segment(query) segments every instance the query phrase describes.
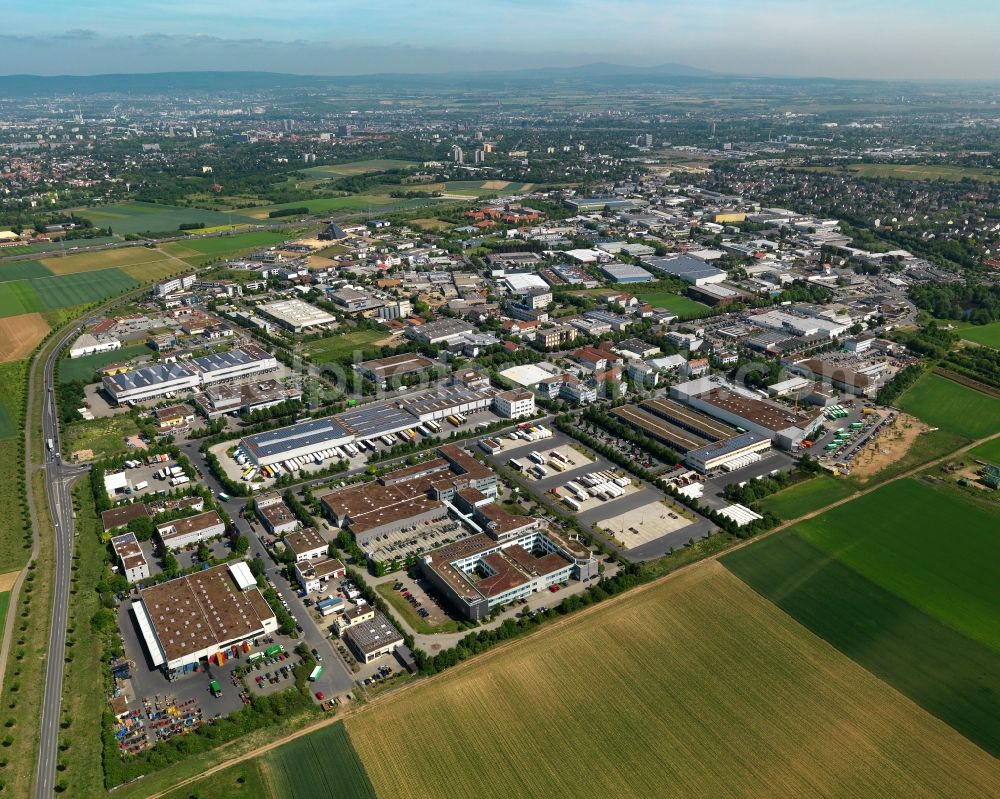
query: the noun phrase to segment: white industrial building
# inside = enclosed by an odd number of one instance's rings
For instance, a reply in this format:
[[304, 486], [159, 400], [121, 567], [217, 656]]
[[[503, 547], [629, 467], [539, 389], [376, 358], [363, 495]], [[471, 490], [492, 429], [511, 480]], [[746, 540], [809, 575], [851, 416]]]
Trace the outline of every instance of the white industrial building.
[[274, 356], [254, 344], [248, 344], [241, 348], [192, 359], [185, 363], [154, 364], [120, 374], [105, 376], [102, 382], [104, 391], [118, 404], [140, 402], [178, 392], [193, 390], [201, 386], [218, 384], [276, 370], [279, 364]]
[[732, 438], [712, 443], [688, 452], [684, 459], [685, 465], [703, 474], [721, 468], [730, 472], [761, 460], [761, 453], [770, 450], [771, 446], [770, 438], [754, 432], [747, 432]]
[[783, 311], [771, 310], [766, 312], [750, 316], [748, 321], [757, 326], [786, 332], [792, 335], [800, 337], [821, 335], [832, 339], [844, 334], [848, 330], [852, 323], [849, 318], [843, 323], [820, 317], [794, 315]]
[[225, 524], [221, 517], [216, 511], [212, 510], [197, 515], [174, 520], [157, 526], [157, 533], [165, 549], [170, 550], [176, 550], [220, 536], [225, 532]]
[[121, 341], [116, 338], [105, 338], [99, 339], [88, 333], [84, 333], [74, 343], [69, 352], [69, 356], [73, 359], [99, 353], [113, 351], [117, 350], [121, 348]]
[[534, 394], [526, 389], [522, 388], [502, 392], [493, 397], [493, 409], [499, 416], [510, 419], [533, 415], [535, 411], [535, 399]]
[[257, 311], [282, 326], [296, 333], [311, 328], [328, 325], [336, 321], [332, 315], [299, 299], [287, 299], [276, 301], [258, 306]]

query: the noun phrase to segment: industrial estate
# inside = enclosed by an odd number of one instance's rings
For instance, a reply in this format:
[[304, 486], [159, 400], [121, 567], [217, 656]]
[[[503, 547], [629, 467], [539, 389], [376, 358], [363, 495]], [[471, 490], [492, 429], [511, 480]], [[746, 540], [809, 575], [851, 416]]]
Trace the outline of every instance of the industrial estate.
[[[778, 82], [738, 103], [714, 81], [641, 78], [620, 105], [595, 99], [588, 81], [533, 85], [538, 105], [486, 78], [490, 107], [441, 82], [411, 96], [389, 86], [349, 91], [285, 75], [281, 88], [136, 90], [127, 100], [113, 90], [86, 92], [80, 105], [24, 89], [0, 139], [0, 355], [0, 444], [7, 520], [0, 525], [3, 723], [0, 795], [114, 797], [823, 796], [1000, 796], [1000, 254], [995, 109], [995, 91], [890, 101], [872, 87], [810, 85], [821, 105]], [[679, 103], [680, 86], [707, 105]]]

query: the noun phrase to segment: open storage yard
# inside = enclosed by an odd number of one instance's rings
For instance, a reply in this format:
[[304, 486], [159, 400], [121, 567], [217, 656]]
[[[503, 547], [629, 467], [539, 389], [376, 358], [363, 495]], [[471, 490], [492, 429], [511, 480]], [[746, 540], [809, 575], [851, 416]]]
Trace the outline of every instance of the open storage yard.
[[753, 588], [873, 673], [994, 755], [1000, 754], [1000, 539], [1000, 510], [969, 498], [956, 489], [912, 477], [891, 484], [783, 532], [723, 557], [722, 562]]
[[900, 407], [930, 425], [973, 439], [984, 437], [997, 432], [997, 420], [1000, 416], [1000, 401], [992, 397], [933, 373], [927, 373], [904, 393], [899, 402]]
[[712, 561], [478, 660], [361, 712], [347, 721], [348, 731], [379, 797], [453, 797], [762, 796], [766, 795], [959, 797], [991, 792], [1000, 778], [1000, 764], [800, 626]]

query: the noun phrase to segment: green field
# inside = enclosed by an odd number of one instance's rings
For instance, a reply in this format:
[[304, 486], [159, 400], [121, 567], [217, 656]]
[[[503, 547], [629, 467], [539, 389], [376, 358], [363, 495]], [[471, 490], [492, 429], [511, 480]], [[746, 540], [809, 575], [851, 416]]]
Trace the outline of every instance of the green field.
[[4, 282], [16, 280], [31, 279], [51, 276], [52, 274], [41, 262], [33, 260], [23, 260], [4, 263], [0, 263], [0, 282]]
[[3, 403], [0, 403], [0, 439], [10, 438], [16, 436], [18, 431], [17, 426], [9, 411]]
[[898, 403], [902, 409], [932, 426], [956, 433], [970, 439], [978, 439], [997, 432], [997, 421], [1000, 417], [1000, 401], [991, 397], [932, 373], [928, 373], [903, 394]]
[[370, 159], [360, 161], [314, 167], [301, 170], [305, 174], [316, 177], [324, 178], [352, 176], [396, 169], [416, 168], [419, 164], [415, 162], [393, 159]]
[[208, 226], [224, 225], [231, 222], [240, 223], [251, 221], [246, 217], [235, 213], [226, 213], [196, 208], [184, 208], [173, 206], [139, 202], [123, 202], [100, 207], [75, 209], [74, 213], [89, 220], [97, 227], [111, 227], [113, 232], [118, 234], [129, 233], [164, 232], [178, 230], [181, 224], [194, 223], [202, 223]]
[[101, 236], [85, 239], [72, 239], [61, 241], [40, 242], [19, 246], [4, 248], [0, 257], [0, 264], [2, 259], [9, 256], [39, 253], [47, 253], [70, 250], [74, 248], [82, 248], [102, 245], [121, 241], [122, 239], [116, 236]]
[[275, 799], [271, 791], [266, 785], [257, 761], [251, 760], [241, 762], [220, 771], [199, 781], [195, 785], [178, 788], [165, 794], [164, 799]]
[[128, 451], [124, 438], [138, 433], [138, 428], [134, 420], [128, 415], [115, 416], [75, 422], [66, 425], [63, 438], [64, 458], [79, 450], [92, 450], [96, 459], [122, 454]]
[[268, 247], [283, 243], [288, 239], [287, 235], [279, 232], [263, 231], [253, 231], [230, 235], [187, 239], [179, 243], [183, 248], [195, 251], [202, 254], [215, 255], [251, 248]]
[[6, 592], [0, 592], [0, 636], [2, 636], [5, 625], [9, 604], [10, 596], [10, 591]]
[[33, 288], [34, 280], [22, 280], [6, 281], [0, 290], [0, 316], [16, 316], [26, 313], [42, 311], [44, 307], [40, 298]]
[[98, 353], [74, 359], [64, 359], [59, 362], [59, 382], [65, 383], [77, 380], [92, 381], [97, 370], [104, 366], [120, 361], [124, 361], [139, 355], [149, 355], [153, 353], [145, 344], [141, 344], [121, 348], [121, 349], [108, 352]]
[[806, 168], [806, 170], [836, 174], [846, 171], [861, 177], [885, 178], [905, 180], [926, 181], [940, 180], [957, 181], [968, 179], [991, 182], [1000, 180], [1000, 170], [940, 164], [922, 164], [858, 163], [845, 165], [841, 167], [820, 167]]
[[415, 208], [442, 202], [441, 198], [393, 198], [387, 193], [367, 193], [341, 197], [312, 199], [265, 206], [246, 211], [258, 220], [267, 219], [270, 212], [292, 208], [306, 208], [309, 214], [320, 214], [338, 211], [363, 211], [370, 210], [384, 213]]
[[60, 275], [53, 275], [27, 280], [15, 280], [4, 283], [0, 295], [0, 316], [13, 316], [32, 312], [49, 310], [85, 304], [109, 298], [127, 290], [137, 287], [140, 283], [120, 269], [113, 268], [94, 271]]
[[557, 799], [807, 796], [840, 797], [909, 797], [972, 796], [1000, 785], [1000, 763], [809, 632], [710, 560], [639, 592], [619, 598], [587, 614], [476, 659], [438, 677], [423, 682], [347, 719], [347, 730], [380, 799], [446, 799], [530, 797]]
[[37, 294], [45, 309], [68, 307], [106, 299], [139, 286], [140, 282], [131, 277], [119, 268], [113, 268], [94, 271], [55, 276], [31, 281], [32, 287]]
[[944, 623], [1000, 652], [1000, 507], [992, 508], [968, 501], [953, 488], [910, 477], [887, 485], [795, 527], [796, 533], [863, 576]]
[[764, 510], [770, 511], [780, 518], [787, 520], [795, 519], [829, 505], [850, 495], [856, 489], [850, 483], [827, 474], [822, 474], [794, 485], [762, 500], [760, 504]]
[[996, 535], [1000, 511], [981, 507], [953, 489], [908, 479], [894, 483], [806, 522], [723, 557], [722, 563], [748, 584], [814, 632], [991, 753], [1000, 755], [1000, 539]]
[[263, 760], [262, 768], [274, 789], [274, 795], [283, 799], [375, 799], [376, 794], [352, 745], [343, 723], [339, 722], [309, 735], [297, 739], [268, 753]]
[[26, 534], [30, 539], [30, 525], [26, 525], [21, 516], [22, 502], [22, 488], [18, 466], [25, 442], [20, 434], [23, 409], [23, 400], [27, 378], [27, 360], [0, 363], [0, 442], [0, 475], [5, 476], [0, 481], [0, 506], [6, 510], [0, 517], [0, 573], [23, 566], [27, 556]]
[[1000, 465], [1000, 437], [982, 444], [970, 450], [968, 454], [972, 457], [985, 460], [992, 463]]
[[1000, 322], [994, 322], [986, 325], [970, 325], [958, 327], [955, 332], [964, 339], [986, 346], [994, 348], [1000, 348]]
[[642, 300], [656, 307], [664, 308], [676, 314], [682, 319], [691, 319], [705, 316], [712, 313], [712, 309], [708, 306], [684, 296], [661, 290], [652, 290], [645, 293], [640, 285], [634, 288], [626, 286], [625, 290]]
[[334, 361], [351, 354], [356, 350], [363, 350], [379, 340], [386, 338], [386, 333], [372, 330], [360, 330], [344, 333], [336, 333], [331, 336], [306, 343], [302, 348], [314, 363], [321, 363]]

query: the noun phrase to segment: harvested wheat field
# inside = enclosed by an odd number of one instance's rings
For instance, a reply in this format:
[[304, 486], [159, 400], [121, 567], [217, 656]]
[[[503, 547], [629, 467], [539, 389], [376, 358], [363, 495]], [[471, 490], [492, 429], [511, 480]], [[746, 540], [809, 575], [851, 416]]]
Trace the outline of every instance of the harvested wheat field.
[[35, 312], [20, 315], [0, 318], [0, 362], [14, 361], [26, 357], [35, 347], [50, 332], [50, 327], [40, 313]]
[[735, 797], [740, 796], [961, 797], [995, 795], [1000, 785], [1000, 763], [819, 639], [712, 561], [650, 588], [487, 656], [370, 708], [347, 721], [349, 733], [380, 799], [396, 797], [547, 797]]
[[487, 180], [482, 185], [482, 189], [495, 190], [502, 190], [506, 188], [510, 185], [510, 181], [500, 180]]

